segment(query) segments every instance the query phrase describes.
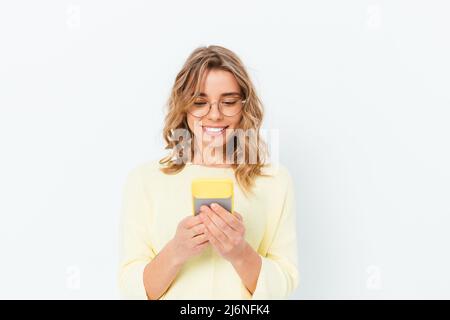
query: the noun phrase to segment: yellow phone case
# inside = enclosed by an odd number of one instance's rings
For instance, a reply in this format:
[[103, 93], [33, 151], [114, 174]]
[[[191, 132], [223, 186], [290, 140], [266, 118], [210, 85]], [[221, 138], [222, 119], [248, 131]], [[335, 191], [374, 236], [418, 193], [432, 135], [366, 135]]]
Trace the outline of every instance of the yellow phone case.
[[233, 181], [230, 179], [220, 179], [214, 178], [208, 179], [202, 178], [204, 179], [196, 179], [192, 181], [191, 192], [192, 190], [192, 203], [193, 215], [197, 215], [202, 205], [209, 205], [214, 202], [220, 205], [233, 214], [234, 206], [234, 194]]

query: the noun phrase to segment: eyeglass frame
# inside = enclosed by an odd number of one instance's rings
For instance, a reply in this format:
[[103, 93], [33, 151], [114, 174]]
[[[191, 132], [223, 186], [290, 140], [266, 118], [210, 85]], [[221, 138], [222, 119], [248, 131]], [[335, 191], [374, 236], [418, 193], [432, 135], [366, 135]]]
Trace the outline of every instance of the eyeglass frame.
[[[229, 116], [224, 114], [221, 109], [220, 106], [220, 102], [221, 100], [213, 102], [207, 101], [208, 106], [209, 104], [208, 112], [201, 116], [197, 116], [193, 114], [189, 111], [187, 111], [188, 113], [197, 118], [201, 118], [207, 116], [211, 111], [212, 106], [213, 104], [217, 104], [218, 108], [218, 110], [220, 113], [222, 115], [226, 117], [232, 117], [238, 114], [242, 111], [242, 108], [239, 111], [233, 115]], [[243, 99], [241, 96], [238, 101], [240, 100], [242, 103], [242, 107], [243, 107], [247, 99]]]

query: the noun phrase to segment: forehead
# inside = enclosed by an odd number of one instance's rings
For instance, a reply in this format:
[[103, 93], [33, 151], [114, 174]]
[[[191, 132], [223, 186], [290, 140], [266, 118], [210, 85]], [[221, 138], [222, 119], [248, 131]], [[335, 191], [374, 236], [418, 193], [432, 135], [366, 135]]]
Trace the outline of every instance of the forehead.
[[219, 96], [225, 93], [233, 93], [240, 94], [240, 89], [239, 85], [234, 76], [231, 72], [223, 70], [213, 69], [206, 71], [200, 84], [200, 91], [202, 96]]

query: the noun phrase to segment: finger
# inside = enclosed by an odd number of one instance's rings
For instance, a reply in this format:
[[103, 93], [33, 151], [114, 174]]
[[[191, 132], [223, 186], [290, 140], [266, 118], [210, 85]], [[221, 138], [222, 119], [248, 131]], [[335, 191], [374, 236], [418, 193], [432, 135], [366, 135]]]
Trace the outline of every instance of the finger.
[[[202, 212], [201, 216], [206, 227], [206, 228], [205, 232], [207, 229], [216, 239], [222, 243], [225, 243], [229, 241], [229, 237], [214, 223], [211, 217], [216, 216], [216, 220], [217, 219], [221, 220], [214, 214], [211, 209], [207, 208], [202, 210]], [[224, 224], [223, 221], [222, 224]]]
[[200, 234], [203, 234], [206, 227], [205, 226], [202, 222], [201, 224], [196, 225], [193, 227], [189, 229], [188, 229], [191, 236], [192, 237], [194, 237]]
[[241, 231], [243, 226], [242, 225], [239, 218], [233, 214], [232, 214], [224, 208], [218, 204], [214, 202], [211, 206], [212, 210], [228, 225], [233, 229], [237, 231]]
[[[205, 212], [217, 227], [220, 230], [230, 239], [234, 239], [235, 237], [239, 236], [239, 233], [235, 230], [225, 221], [214, 211], [210, 209]], [[224, 214], [228, 214], [230, 213], [226, 213]]]
[[206, 231], [205, 229], [205, 235], [207, 236], [209, 243], [217, 250], [222, 252], [223, 246], [219, 240], [207, 229]]
[[193, 249], [195, 253], [199, 253], [205, 249], [209, 244], [209, 241], [207, 241], [203, 243], [194, 247], [194, 249]]
[[202, 244], [206, 242], [208, 242], [208, 236], [204, 234], [202, 234], [197, 236], [196, 236], [192, 238], [194, 242], [196, 245], [197, 246]]
[[202, 222], [199, 216], [198, 215], [196, 216], [189, 216], [184, 219], [183, 224], [185, 228], [189, 229], [201, 223]]

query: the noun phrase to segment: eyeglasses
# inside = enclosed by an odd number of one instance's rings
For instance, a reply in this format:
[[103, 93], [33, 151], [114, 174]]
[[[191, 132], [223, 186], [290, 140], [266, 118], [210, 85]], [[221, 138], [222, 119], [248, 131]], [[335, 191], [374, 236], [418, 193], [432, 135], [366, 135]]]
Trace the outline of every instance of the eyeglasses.
[[[246, 101], [239, 97], [227, 97], [219, 100], [218, 107], [220, 113], [225, 116], [230, 117], [238, 114], [241, 110]], [[206, 116], [210, 111], [213, 104], [206, 99], [201, 97], [195, 99], [193, 103], [189, 106], [188, 111], [192, 115], [200, 118]]]

